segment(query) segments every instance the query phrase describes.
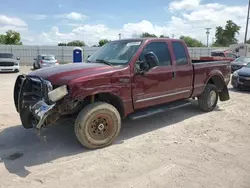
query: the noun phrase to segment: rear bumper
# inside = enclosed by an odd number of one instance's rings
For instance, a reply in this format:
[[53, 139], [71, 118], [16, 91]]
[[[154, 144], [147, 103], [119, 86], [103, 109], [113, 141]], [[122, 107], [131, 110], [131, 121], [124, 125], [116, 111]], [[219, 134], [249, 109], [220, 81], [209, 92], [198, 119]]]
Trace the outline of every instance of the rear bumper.
[[0, 72], [16, 72], [20, 70], [20, 66], [18, 65], [14, 65], [16, 66], [0, 66]]

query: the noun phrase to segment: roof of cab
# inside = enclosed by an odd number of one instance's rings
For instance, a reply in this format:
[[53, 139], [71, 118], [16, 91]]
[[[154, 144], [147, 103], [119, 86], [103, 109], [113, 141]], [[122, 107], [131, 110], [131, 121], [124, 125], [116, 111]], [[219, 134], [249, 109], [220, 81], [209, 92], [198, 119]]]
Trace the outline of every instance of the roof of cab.
[[168, 40], [172, 40], [176, 41], [177, 40], [182, 40], [180, 39], [176, 39], [168, 38], [164, 38], [150, 37], [146, 37], [142, 38], [132, 38], [120, 39], [111, 41], [111, 42], [124, 41], [141, 41], [156, 40], [161, 40], [165, 41]]

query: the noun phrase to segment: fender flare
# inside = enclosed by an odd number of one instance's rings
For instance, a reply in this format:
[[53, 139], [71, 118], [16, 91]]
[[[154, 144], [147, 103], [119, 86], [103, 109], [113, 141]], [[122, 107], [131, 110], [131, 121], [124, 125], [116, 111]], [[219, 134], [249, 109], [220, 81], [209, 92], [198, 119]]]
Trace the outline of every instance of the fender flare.
[[210, 83], [214, 84], [217, 88], [220, 93], [226, 85], [223, 74], [218, 70], [214, 70], [210, 72], [207, 79], [206, 80], [204, 84], [207, 85], [209, 83]]

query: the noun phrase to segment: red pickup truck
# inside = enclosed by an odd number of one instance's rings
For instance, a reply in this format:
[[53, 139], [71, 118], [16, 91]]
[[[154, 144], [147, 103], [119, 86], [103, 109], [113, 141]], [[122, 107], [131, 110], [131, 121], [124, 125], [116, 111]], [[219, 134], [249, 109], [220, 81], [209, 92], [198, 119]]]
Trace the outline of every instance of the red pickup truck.
[[39, 130], [43, 127], [53, 124], [60, 118], [69, 116], [75, 118], [75, 133], [77, 138], [82, 145], [89, 148], [98, 148], [107, 146], [113, 143], [120, 131], [122, 118], [136, 119], [184, 106], [189, 105], [191, 100], [198, 99], [199, 108], [203, 111], [210, 112], [216, 107], [218, 99], [221, 101], [226, 101], [230, 99], [227, 87], [230, 79], [231, 70], [230, 61], [191, 61], [186, 44], [181, 40], [157, 38], [141, 38], [137, 39], [128, 39], [113, 41], [105, 45], [88, 58], [86, 62], [69, 64], [56, 66], [34, 71], [26, 75], [18, 75], [14, 88], [14, 101], [16, 109], [19, 114], [23, 127], [28, 128], [35, 128]]

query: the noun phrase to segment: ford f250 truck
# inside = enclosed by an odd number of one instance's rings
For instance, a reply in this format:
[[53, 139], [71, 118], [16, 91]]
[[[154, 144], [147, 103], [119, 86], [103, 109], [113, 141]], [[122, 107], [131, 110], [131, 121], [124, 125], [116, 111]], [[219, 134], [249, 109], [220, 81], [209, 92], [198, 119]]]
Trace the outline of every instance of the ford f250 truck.
[[120, 132], [121, 126], [121, 119], [125, 118], [136, 119], [184, 106], [189, 105], [191, 100], [198, 99], [199, 108], [203, 111], [210, 112], [216, 107], [218, 99], [221, 101], [226, 101], [230, 99], [227, 86], [230, 79], [231, 67], [229, 61], [191, 61], [186, 44], [181, 40], [157, 38], [141, 38], [137, 39], [127, 39], [114, 41], [110, 42], [102, 47], [88, 58], [86, 62], [69, 64], [56, 66], [34, 71], [26, 75], [18, 75], [14, 88], [14, 103], [24, 128], [35, 128], [39, 130], [43, 127], [53, 124], [61, 118], [70, 116], [75, 118], [75, 133], [78, 140], [82, 145], [88, 148], [99, 148], [111, 145]]

